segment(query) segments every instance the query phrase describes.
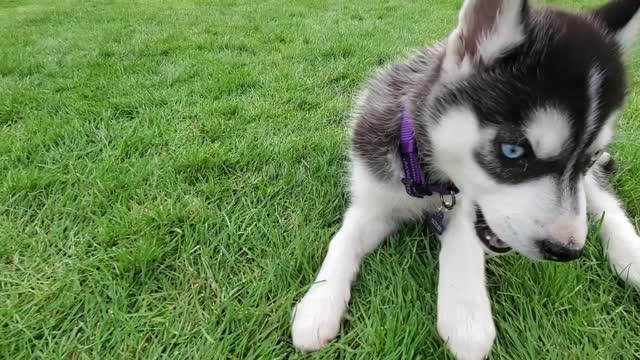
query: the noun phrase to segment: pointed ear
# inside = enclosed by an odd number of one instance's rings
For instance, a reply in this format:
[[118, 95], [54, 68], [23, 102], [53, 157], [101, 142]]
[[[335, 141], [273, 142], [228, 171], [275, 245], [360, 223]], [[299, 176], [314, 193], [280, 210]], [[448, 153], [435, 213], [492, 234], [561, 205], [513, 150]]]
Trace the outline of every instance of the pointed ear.
[[526, 36], [525, 29], [529, 11], [528, 0], [465, 0], [459, 15], [459, 23], [447, 40], [446, 52], [443, 67], [446, 77], [459, 78], [483, 66], [489, 66], [498, 58], [510, 49], [522, 43]]
[[616, 40], [619, 44], [624, 53], [629, 53], [632, 49], [640, 32], [640, 0], [612, 0], [603, 6], [593, 11], [593, 16], [598, 20], [614, 35]]

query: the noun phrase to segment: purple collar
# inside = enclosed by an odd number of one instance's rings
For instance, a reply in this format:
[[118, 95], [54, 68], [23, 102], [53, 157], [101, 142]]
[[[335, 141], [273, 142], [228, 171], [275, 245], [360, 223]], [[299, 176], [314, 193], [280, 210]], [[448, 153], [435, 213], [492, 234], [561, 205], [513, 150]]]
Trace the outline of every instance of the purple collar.
[[400, 153], [404, 171], [404, 177], [402, 180], [408, 194], [413, 197], [422, 198], [426, 196], [431, 196], [435, 193], [442, 195], [458, 194], [459, 190], [452, 182], [444, 183], [439, 182], [429, 183], [421, 166], [417, 147], [415, 135], [409, 111], [408, 112], [407, 105], [403, 106], [401, 127], [400, 144]]

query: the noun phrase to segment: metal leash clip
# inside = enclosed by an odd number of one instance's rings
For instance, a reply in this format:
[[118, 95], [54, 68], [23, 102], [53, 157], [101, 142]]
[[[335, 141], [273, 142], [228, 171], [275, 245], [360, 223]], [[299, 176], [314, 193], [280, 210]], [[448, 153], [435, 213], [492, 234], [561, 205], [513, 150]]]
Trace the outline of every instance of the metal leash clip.
[[449, 202], [446, 201], [444, 196], [441, 192], [440, 194], [440, 198], [442, 207], [447, 210], [451, 210], [455, 207], [456, 203], [456, 199], [455, 192], [453, 191], [449, 191], [449, 196], [451, 197], [451, 201]]

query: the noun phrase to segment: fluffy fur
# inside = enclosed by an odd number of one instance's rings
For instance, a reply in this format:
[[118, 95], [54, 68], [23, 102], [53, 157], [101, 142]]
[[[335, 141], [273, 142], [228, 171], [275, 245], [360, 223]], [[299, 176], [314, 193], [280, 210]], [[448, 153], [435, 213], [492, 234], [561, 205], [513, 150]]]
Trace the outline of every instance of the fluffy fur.
[[[606, 180], [613, 162], [605, 151], [614, 134], [614, 129], [624, 103], [626, 91], [624, 61], [640, 31], [640, 0], [616, 0], [587, 13], [571, 13], [555, 9], [531, 7], [527, 0], [466, 0], [460, 12], [458, 25], [444, 41], [418, 52], [410, 60], [384, 68], [368, 83], [355, 104], [351, 131], [350, 170], [351, 204], [345, 214], [343, 224], [330, 243], [328, 252], [313, 286], [295, 308], [292, 328], [293, 344], [301, 351], [317, 350], [336, 337], [350, 298], [350, 289], [364, 256], [375, 248], [403, 222], [417, 221], [440, 206], [438, 197], [419, 199], [407, 195], [401, 181], [403, 173], [398, 150], [402, 108], [410, 111], [423, 167], [433, 180], [453, 181], [461, 191], [457, 206], [447, 214], [447, 229], [440, 238], [437, 329], [451, 351], [460, 359], [481, 359], [489, 355], [496, 333], [485, 283], [485, 254], [491, 249], [481, 240], [475, 223], [481, 218], [502, 243], [529, 258], [565, 261], [580, 256], [587, 234], [587, 214], [603, 219], [601, 239], [614, 270], [633, 285], [640, 287], [640, 238]], [[513, 160], [500, 153], [502, 144], [517, 144], [527, 151], [524, 156]]]

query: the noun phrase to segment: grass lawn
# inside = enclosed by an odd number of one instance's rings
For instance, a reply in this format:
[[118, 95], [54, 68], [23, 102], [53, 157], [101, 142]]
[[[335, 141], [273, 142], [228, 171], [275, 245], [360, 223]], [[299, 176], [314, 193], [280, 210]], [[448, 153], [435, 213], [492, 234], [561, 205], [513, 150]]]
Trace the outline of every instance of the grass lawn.
[[[438, 241], [419, 226], [407, 227], [369, 257], [354, 288], [350, 316], [339, 339], [321, 352], [302, 356], [292, 349], [289, 330], [291, 308], [312, 281], [345, 208], [345, 123], [355, 89], [375, 68], [442, 37], [453, 27], [461, 0], [383, 1], [268, 0], [264, 1], [144, 0], [1, 0], [0, 5], [0, 331], [0, 359], [273, 359], [296, 358], [331, 359], [428, 359], [449, 357], [435, 330]], [[490, 260], [488, 278], [498, 333], [493, 359], [636, 359], [640, 357], [640, 293], [618, 281], [605, 260], [597, 237], [591, 236], [586, 257], [569, 264], [535, 263], [517, 256]], [[640, 220], [640, 156], [636, 140], [640, 132], [640, 56], [633, 57], [630, 77], [633, 87], [614, 153], [623, 166], [615, 182], [633, 219]], [[547, 1], [579, 8], [602, 1]]]

